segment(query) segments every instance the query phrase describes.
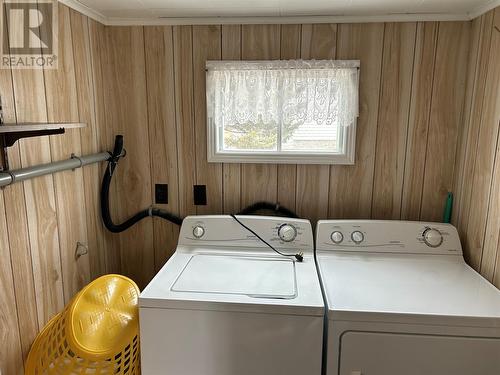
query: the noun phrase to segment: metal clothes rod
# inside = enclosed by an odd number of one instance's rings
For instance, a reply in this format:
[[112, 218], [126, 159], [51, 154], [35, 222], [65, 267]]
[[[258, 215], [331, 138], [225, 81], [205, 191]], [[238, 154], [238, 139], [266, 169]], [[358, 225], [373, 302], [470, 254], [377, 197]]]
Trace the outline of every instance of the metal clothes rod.
[[96, 154], [78, 157], [73, 155], [70, 159], [46, 164], [16, 170], [0, 172], [0, 187], [8, 186], [14, 183], [19, 182], [38, 177], [63, 171], [76, 169], [87, 165], [104, 161], [107, 161], [111, 156], [109, 152], [102, 152]]

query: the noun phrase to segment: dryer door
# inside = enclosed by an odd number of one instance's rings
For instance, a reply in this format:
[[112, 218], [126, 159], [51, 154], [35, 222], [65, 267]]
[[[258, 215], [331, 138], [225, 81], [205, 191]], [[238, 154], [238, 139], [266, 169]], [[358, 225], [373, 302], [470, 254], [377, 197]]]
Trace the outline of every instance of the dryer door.
[[491, 375], [500, 374], [500, 339], [474, 338], [404, 334], [357, 332], [347, 332], [341, 338], [340, 375], [441, 375], [445, 374], [462, 375]]

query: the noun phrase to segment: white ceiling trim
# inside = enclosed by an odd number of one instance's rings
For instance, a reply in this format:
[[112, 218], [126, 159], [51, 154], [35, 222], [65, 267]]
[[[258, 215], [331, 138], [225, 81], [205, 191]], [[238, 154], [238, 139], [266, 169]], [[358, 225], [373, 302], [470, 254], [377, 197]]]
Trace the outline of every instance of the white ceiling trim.
[[133, 19], [107, 18], [107, 25], [119, 26], [124, 25], [197, 25], [242, 24], [294, 24], [317, 23], [360, 23], [383, 22], [405, 22], [428, 21], [456, 21], [469, 20], [468, 14], [393, 14], [391, 15], [357, 16], [281, 16], [237, 17], [195, 17], [183, 18], [167, 17], [163, 18]]
[[109, 21], [107, 17], [85, 5], [81, 3], [77, 0], [57, 0], [61, 3], [95, 20], [105, 25], [107, 25]]
[[480, 6], [474, 9], [470, 12], [469, 13], [469, 18], [472, 19], [476, 18], [489, 11], [495, 8], [500, 6], [500, 0], [493, 0], [488, 3], [482, 6]]
[[436, 14], [429, 13], [373, 15], [359, 16], [287, 16], [279, 17], [275, 16], [243, 17], [193, 17], [135, 18], [126, 18], [108, 17], [76, 0], [60, 0], [58, 1], [89, 17], [107, 26], [160, 25], [202, 25], [225, 24], [289, 24], [312, 23], [360, 23], [383, 22], [408, 22], [431, 21], [463, 21], [471, 20], [479, 16], [500, 5], [500, 0], [494, 0], [467, 13], [449, 14], [440, 13]]

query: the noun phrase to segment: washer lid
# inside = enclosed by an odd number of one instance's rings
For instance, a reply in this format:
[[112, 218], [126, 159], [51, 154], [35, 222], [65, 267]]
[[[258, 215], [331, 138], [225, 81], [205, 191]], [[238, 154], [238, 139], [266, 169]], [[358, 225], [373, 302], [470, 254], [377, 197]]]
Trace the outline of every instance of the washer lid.
[[313, 256], [305, 256], [303, 262], [297, 263], [285, 258], [264, 253], [244, 251], [240, 249], [218, 250], [203, 248], [179, 248], [150, 283], [142, 292], [139, 298], [140, 308], [177, 309], [234, 312], [280, 314], [310, 316], [324, 316], [324, 303]]
[[198, 254], [192, 256], [188, 263], [170, 290], [177, 292], [184, 292], [216, 294], [228, 294], [245, 295], [258, 298], [270, 298], [291, 299], [297, 296], [295, 268], [294, 262], [286, 259], [274, 259], [244, 256], [224, 256], [212, 254]]

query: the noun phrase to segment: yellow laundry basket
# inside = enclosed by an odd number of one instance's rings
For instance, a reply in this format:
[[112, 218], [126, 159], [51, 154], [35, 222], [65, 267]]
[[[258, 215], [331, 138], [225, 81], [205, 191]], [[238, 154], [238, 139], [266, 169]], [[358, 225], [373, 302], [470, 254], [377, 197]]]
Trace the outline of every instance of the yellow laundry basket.
[[26, 363], [26, 375], [55, 375], [90, 374], [97, 375], [114, 374], [133, 375], [140, 374], [140, 361], [138, 329], [138, 303], [139, 289], [133, 281], [123, 276], [117, 275], [106, 275], [95, 280], [78, 293], [62, 312], [50, 320], [34, 341]]

